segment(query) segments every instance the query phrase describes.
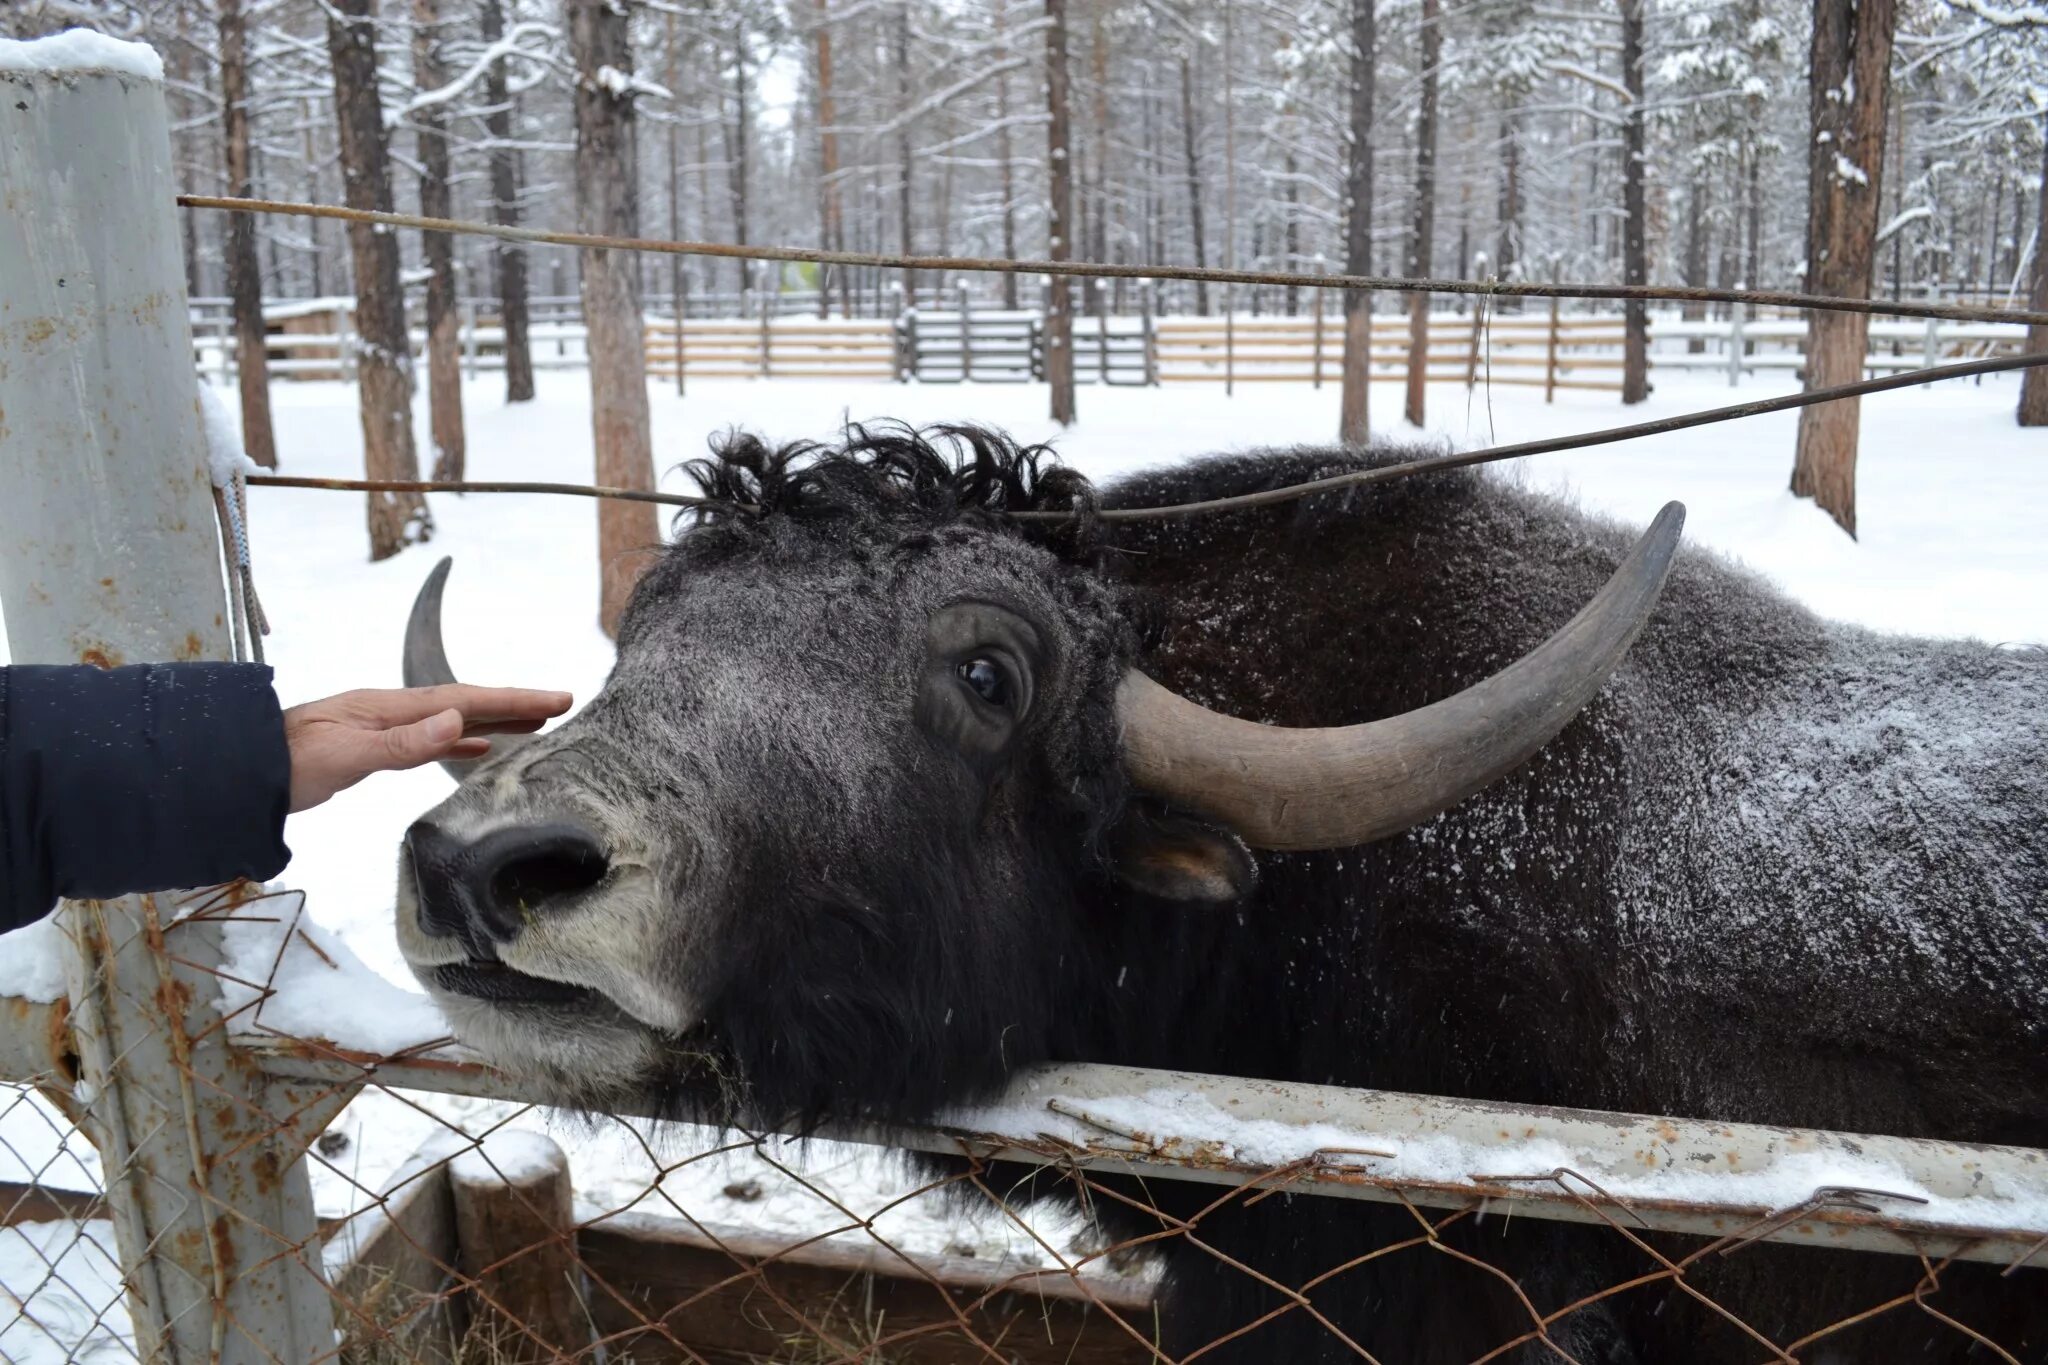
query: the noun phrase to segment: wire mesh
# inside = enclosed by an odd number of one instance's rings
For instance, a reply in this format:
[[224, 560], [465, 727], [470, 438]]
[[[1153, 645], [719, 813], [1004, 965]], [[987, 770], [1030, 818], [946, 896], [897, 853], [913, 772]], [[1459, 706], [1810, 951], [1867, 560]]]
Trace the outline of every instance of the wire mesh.
[[42, 1087], [56, 1088], [57, 1076], [0, 1084], [0, 1360], [23, 1361], [42, 1359], [91, 1361], [136, 1359], [122, 1286], [119, 1255], [102, 1193], [97, 1152]]
[[[1544, 1182], [1591, 1221], [1573, 1226], [1505, 1213], [1485, 1197], [1449, 1201], [1395, 1188], [1384, 1204], [1315, 1197], [1312, 1176], [1373, 1163], [1375, 1149], [1322, 1150], [1218, 1186], [1111, 1169], [1050, 1133], [1032, 1166], [967, 1140], [936, 1156], [770, 1132], [560, 1112], [522, 1097], [519, 1083], [468, 1066], [461, 1094], [394, 1084], [449, 1055], [433, 1038], [385, 1055], [292, 1030], [343, 992], [374, 1001], [360, 965], [308, 920], [297, 894], [209, 893], [187, 898], [146, 945], [166, 967], [198, 964], [197, 934], [218, 939], [211, 1035], [234, 1034], [242, 1064], [261, 1060], [255, 1037], [321, 1061], [328, 1080], [272, 1079], [202, 1141], [215, 1165], [267, 1141], [304, 1154], [315, 1222], [285, 1229], [163, 1166], [147, 1133], [127, 1164], [109, 1169], [96, 1095], [60, 1068], [1, 1091], [0, 1353], [13, 1362], [145, 1358], [123, 1287], [173, 1308], [186, 1279], [227, 1358], [282, 1359], [265, 1325], [236, 1318], [237, 1283], [290, 1267], [319, 1276], [329, 1325], [308, 1358], [373, 1364], [532, 1361], [1022, 1362], [1424, 1360], [2037, 1361], [2048, 1357], [2047, 1235], [2004, 1264], [1787, 1245], [1771, 1240], [1825, 1208], [1882, 1212], [1897, 1192], [1831, 1187], [1709, 1238], [1653, 1231], [1632, 1206], [1575, 1169], [1474, 1179]], [[113, 1060], [132, 1118], [222, 1086], [204, 1067], [206, 1038], [186, 1038], [143, 1076], [139, 1048]], [[123, 1198], [163, 1204], [129, 1255], [115, 1224]], [[203, 1206], [206, 1247], [177, 1246], [181, 1215]], [[1111, 1147], [1164, 1149], [1169, 1141], [1122, 1129], [1103, 1135]]]

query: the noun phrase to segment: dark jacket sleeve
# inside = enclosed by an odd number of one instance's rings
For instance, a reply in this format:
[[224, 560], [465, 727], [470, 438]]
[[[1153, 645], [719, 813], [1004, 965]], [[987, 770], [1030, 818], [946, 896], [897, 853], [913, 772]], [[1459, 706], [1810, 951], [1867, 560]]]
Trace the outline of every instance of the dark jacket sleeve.
[[281, 870], [290, 855], [281, 835], [289, 801], [290, 760], [269, 667], [248, 664], [184, 663], [143, 665], [104, 670], [86, 666], [19, 666], [0, 669], [0, 930], [15, 927], [47, 914], [58, 897], [106, 898], [126, 893], [208, 885], [239, 877], [268, 878]]

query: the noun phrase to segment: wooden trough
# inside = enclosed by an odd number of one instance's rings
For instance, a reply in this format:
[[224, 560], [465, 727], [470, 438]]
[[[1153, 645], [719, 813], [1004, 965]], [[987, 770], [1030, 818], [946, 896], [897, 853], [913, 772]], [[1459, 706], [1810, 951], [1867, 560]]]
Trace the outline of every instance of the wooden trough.
[[896, 1365], [939, 1365], [987, 1357], [980, 1341], [1017, 1365], [1130, 1365], [1155, 1358], [1135, 1331], [1149, 1335], [1154, 1316], [1148, 1282], [1091, 1274], [1084, 1287], [1056, 1268], [1040, 1275], [964, 1256], [907, 1254], [876, 1242], [795, 1239], [769, 1231], [630, 1212], [576, 1225], [568, 1164], [559, 1147], [539, 1134], [502, 1132], [451, 1157], [429, 1146], [396, 1174], [378, 1205], [328, 1230], [327, 1266], [338, 1304], [337, 1327], [370, 1357], [383, 1337], [424, 1360], [457, 1359], [456, 1343], [488, 1341], [494, 1363], [590, 1358], [594, 1342], [614, 1361], [811, 1362], [855, 1357], [881, 1339], [894, 1338], [875, 1356]]

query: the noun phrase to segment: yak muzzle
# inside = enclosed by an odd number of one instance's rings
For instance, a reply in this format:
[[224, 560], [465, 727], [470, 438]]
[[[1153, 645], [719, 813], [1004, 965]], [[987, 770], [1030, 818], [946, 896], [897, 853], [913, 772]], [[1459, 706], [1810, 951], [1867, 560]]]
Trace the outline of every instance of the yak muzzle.
[[495, 960], [497, 945], [510, 942], [536, 917], [560, 911], [603, 882], [610, 871], [609, 855], [601, 842], [587, 830], [564, 821], [502, 827], [466, 843], [427, 821], [418, 821], [406, 832], [405, 845], [414, 882], [418, 927], [428, 936], [458, 939], [476, 960]]

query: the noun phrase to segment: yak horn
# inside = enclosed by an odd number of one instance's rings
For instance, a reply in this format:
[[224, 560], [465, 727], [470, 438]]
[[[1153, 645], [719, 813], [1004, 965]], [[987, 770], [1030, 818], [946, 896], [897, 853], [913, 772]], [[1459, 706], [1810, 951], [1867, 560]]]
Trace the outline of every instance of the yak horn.
[[1355, 846], [1399, 832], [1435, 815], [1514, 770], [1559, 732], [1598, 692], [1647, 619], [1658, 598], [1678, 541], [1685, 508], [1675, 501], [1666, 505], [1602, 589], [1561, 629], [1513, 665], [1449, 698], [1388, 719], [1333, 728], [1284, 728], [1253, 723], [1205, 709], [1132, 669], [1117, 694], [1126, 770], [1137, 787], [1227, 826], [1252, 846], [1279, 851]]
[[[442, 634], [442, 596], [453, 558], [443, 557], [433, 569], [418, 592], [406, 625], [401, 673], [406, 687], [421, 687], [457, 683], [447, 657]], [[513, 734], [493, 736], [489, 758], [498, 758], [530, 740], [530, 735]], [[441, 766], [459, 782], [487, 759], [442, 759]]]

